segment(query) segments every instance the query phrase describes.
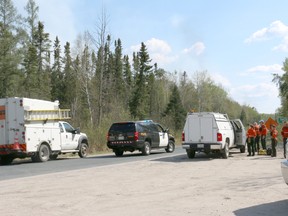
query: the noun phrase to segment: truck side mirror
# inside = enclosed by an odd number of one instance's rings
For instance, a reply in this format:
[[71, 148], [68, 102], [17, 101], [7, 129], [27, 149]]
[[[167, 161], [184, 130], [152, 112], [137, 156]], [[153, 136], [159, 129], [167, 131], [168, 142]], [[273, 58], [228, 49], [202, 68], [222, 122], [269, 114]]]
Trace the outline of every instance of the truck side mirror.
[[74, 134], [80, 134], [80, 128], [79, 127], [74, 130]]

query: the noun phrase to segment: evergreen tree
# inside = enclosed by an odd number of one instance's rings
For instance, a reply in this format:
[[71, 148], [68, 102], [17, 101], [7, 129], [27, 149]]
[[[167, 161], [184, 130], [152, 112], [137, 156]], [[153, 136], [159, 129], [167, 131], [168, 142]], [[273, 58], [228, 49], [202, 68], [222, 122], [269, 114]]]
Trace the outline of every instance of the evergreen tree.
[[60, 42], [57, 36], [54, 43], [54, 63], [52, 68], [51, 79], [51, 94], [52, 100], [56, 100], [63, 101], [64, 99], [64, 91], [63, 87], [64, 87], [63, 83], [62, 64], [61, 51]]
[[28, 15], [27, 18], [25, 18], [26, 23], [28, 24], [28, 28], [30, 32], [29, 33], [29, 39], [30, 43], [34, 44], [34, 39], [35, 33], [37, 29], [38, 15], [39, 10], [39, 6], [37, 6], [34, 0], [28, 0], [27, 5], [26, 3], [25, 10], [26, 10]]
[[19, 69], [19, 65], [21, 60], [21, 56], [19, 51], [20, 49], [21, 34], [20, 29], [18, 23], [21, 19], [17, 13], [17, 11], [13, 4], [12, 0], [0, 0], [0, 97], [15, 96], [13, 95], [19, 93], [17, 90], [20, 83], [19, 77], [21, 76]]
[[70, 43], [68, 42], [67, 41], [64, 47], [64, 52], [63, 63], [64, 67], [63, 72], [63, 80], [64, 78], [63, 85], [63, 89], [64, 87], [63, 93], [64, 95], [63, 100], [61, 104], [62, 108], [69, 108], [71, 109], [71, 113], [75, 115], [75, 111], [77, 98], [77, 92], [78, 86], [77, 77], [73, 68], [72, 61]]
[[[132, 98], [129, 104], [130, 110], [132, 117], [142, 119], [146, 117], [148, 117], [150, 109], [150, 104], [149, 91], [150, 87], [149, 85], [152, 79], [150, 78], [152, 72], [151, 70], [153, 66], [150, 65], [151, 60], [148, 53], [147, 49], [144, 43], [142, 41], [140, 50], [136, 57], [135, 53], [133, 57], [138, 59], [134, 59], [134, 65], [138, 67], [139, 66], [139, 73], [135, 73], [135, 85], [133, 93]], [[135, 68], [137, 72], [138, 68]]]
[[174, 130], [179, 130], [183, 128], [184, 123], [186, 114], [181, 101], [179, 90], [176, 84], [174, 84], [172, 88], [172, 91], [169, 102], [167, 105], [166, 109], [163, 114], [163, 116], [167, 116], [169, 115], [172, 120], [174, 128]]

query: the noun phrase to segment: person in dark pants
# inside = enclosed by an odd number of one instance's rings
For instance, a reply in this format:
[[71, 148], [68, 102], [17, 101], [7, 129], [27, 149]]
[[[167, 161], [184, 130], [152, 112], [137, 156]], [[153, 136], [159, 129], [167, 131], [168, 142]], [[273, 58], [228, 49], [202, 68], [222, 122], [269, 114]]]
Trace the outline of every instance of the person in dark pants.
[[255, 154], [255, 143], [254, 143], [256, 135], [256, 130], [255, 132], [254, 128], [252, 124], [250, 124], [246, 134], [247, 139], [248, 151], [249, 154], [246, 156], [251, 156], [251, 152], [253, 157]]
[[288, 135], [288, 124], [287, 120], [284, 124], [284, 126], [282, 128], [281, 133], [283, 141], [284, 154], [284, 158], [286, 158], [286, 147], [288, 146], [286, 146]]
[[271, 126], [271, 130], [270, 134], [271, 136], [271, 140], [272, 150], [271, 157], [275, 157], [277, 156], [276, 145], [277, 147], [277, 142], [278, 130], [277, 132], [276, 127], [273, 123]]
[[254, 125], [254, 129], [256, 133], [255, 142], [255, 151], [259, 153], [260, 148], [259, 144], [260, 140], [260, 135], [259, 126], [256, 121], [255, 123], [254, 121], [253, 127]]
[[261, 139], [261, 143], [262, 149], [266, 150], [266, 138], [268, 130], [267, 129], [266, 125], [264, 124], [264, 120], [262, 120], [261, 119], [260, 124], [259, 130], [261, 135], [260, 137]]

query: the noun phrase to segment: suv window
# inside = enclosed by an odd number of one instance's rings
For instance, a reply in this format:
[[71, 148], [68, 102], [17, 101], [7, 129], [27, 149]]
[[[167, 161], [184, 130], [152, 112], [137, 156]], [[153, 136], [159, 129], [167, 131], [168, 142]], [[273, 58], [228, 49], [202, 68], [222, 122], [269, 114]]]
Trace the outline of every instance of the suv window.
[[139, 132], [146, 132], [151, 131], [151, 124], [149, 123], [141, 123], [143, 122], [139, 123], [138, 124], [139, 128], [138, 126]]
[[157, 124], [157, 128], [158, 132], [164, 132], [164, 130], [161, 125]]
[[133, 123], [115, 123], [117, 124], [113, 124], [110, 129], [110, 132], [123, 132], [121, 133], [135, 132], [135, 124]]

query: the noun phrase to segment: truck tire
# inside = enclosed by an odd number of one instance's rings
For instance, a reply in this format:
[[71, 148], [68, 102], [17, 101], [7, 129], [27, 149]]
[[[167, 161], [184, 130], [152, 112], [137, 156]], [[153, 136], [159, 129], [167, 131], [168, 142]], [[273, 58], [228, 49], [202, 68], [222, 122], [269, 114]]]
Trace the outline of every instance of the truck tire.
[[151, 150], [151, 146], [149, 142], [147, 140], [146, 142], [145, 140], [144, 145], [142, 149], [142, 155], [145, 155], [146, 156], [150, 154]]
[[115, 155], [118, 157], [123, 156], [124, 151], [122, 150], [117, 149], [115, 150], [114, 151]]
[[49, 160], [50, 156], [50, 149], [46, 144], [42, 144], [39, 149], [39, 150], [36, 155], [36, 158], [35, 158], [37, 162], [45, 162]]
[[224, 159], [228, 159], [229, 155], [229, 145], [226, 141], [223, 151], [222, 149], [222, 156]]
[[88, 153], [88, 145], [85, 143], [81, 143], [79, 147], [79, 151], [78, 154], [80, 158], [84, 158], [87, 157]]
[[193, 159], [195, 156], [195, 150], [190, 149], [186, 149], [186, 151], [188, 158]]
[[167, 153], [171, 153], [174, 152], [175, 148], [175, 144], [173, 140], [169, 140], [168, 144], [166, 149], [165, 149]]
[[0, 164], [3, 165], [10, 165], [14, 159], [14, 157], [6, 155], [5, 156], [1, 156], [0, 159]]
[[51, 159], [49, 160], [56, 160], [58, 156], [58, 154], [51, 154], [49, 158]]
[[242, 146], [240, 148], [240, 153], [245, 153], [246, 149], [246, 145]]

